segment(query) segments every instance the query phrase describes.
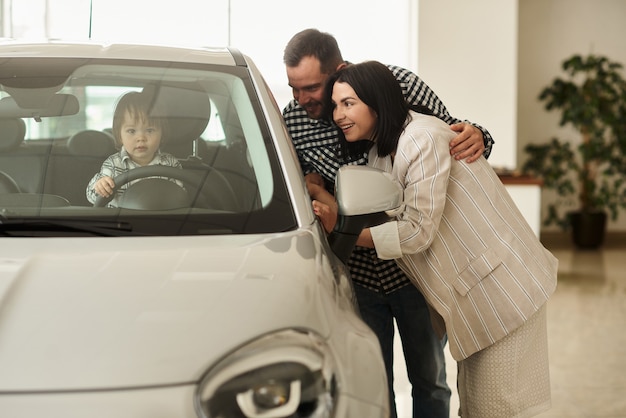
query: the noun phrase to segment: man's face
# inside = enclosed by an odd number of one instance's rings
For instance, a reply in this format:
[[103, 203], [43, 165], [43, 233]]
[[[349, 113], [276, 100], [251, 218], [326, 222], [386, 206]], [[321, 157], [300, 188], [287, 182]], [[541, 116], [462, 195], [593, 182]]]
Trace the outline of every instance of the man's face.
[[320, 63], [317, 58], [310, 56], [305, 56], [296, 67], [286, 67], [289, 86], [292, 88], [293, 97], [306, 111], [309, 117], [313, 119], [317, 119], [321, 118], [323, 110], [323, 104], [322, 104], [325, 82], [329, 75], [321, 73]]

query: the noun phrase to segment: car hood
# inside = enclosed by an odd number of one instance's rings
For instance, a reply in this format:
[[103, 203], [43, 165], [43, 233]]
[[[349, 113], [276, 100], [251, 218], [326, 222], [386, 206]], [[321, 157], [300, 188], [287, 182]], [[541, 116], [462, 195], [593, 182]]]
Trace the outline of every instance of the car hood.
[[21, 238], [1, 243], [0, 270], [0, 391], [99, 389], [177, 384], [197, 381], [213, 363], [236, 347], [259, 336], [279, 329], [294, 328], [314, 329], [323, 337], [329, 334], [329, 322], [323, 313], [333, 294], [332, 280], [320, 279], [322, 271], [329, 276], [330, 267], [320, 252], [320, 245], [309, 230], [272, 236], [198, 237], [37, 239]]

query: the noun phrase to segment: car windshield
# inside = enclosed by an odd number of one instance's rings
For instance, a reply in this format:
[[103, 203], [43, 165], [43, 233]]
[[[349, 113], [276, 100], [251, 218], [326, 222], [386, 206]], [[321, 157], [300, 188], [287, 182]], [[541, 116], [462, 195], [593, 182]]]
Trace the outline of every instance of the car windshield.
[[[285, 231], [296, 227], [296, 222], [270, 130], [246, 66], [109, 59], [15, 57], [1, 59], [0, 68], [0, 236], [75, 236], [243, 234]], [[151, 163], [135, 159], [134, 151], [128, 150], [113, 122], [116, 105], [131, 91], [149, 100], [148, 124], [157, 119], [161, 137]], [[115, 179], [115, 192], [108, 198], [90, 190], [89, 184], [100, 171]]]

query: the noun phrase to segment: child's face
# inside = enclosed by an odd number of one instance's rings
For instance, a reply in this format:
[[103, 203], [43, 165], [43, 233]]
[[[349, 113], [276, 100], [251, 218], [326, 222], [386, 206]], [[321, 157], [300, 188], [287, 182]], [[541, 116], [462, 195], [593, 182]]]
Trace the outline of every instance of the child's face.
[[162, 132], [162, 128], [149, 124], [147, 117], [138, 117], [134, 118], [127, 112], [124, 117], [124, 121], [121, 127], [121, 133], [122, 145], [134, 162], [142, 166], [147, 165], [154, 157], [160, 146]]

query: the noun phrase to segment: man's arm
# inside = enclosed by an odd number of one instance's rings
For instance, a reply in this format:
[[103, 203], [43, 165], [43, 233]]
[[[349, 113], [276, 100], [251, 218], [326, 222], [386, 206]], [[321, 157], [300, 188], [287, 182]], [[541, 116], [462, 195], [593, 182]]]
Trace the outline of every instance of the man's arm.
[[429, 86], [414, 73], [406, 69], [395, 66], [388, 66], [400, 84], [407, 101], [412, 104], [424, 106], [431, 110], [436, 116], [448, 123], [457, 135], [450, 143], [450, 150], [452, 155], [457, 159], [465, 159], [469, 162], [475, 161], [481, 154], [488, 158], [491, 152], [494, 142], [490, 133], [480, 125], [452, 117], [443, 103]]

